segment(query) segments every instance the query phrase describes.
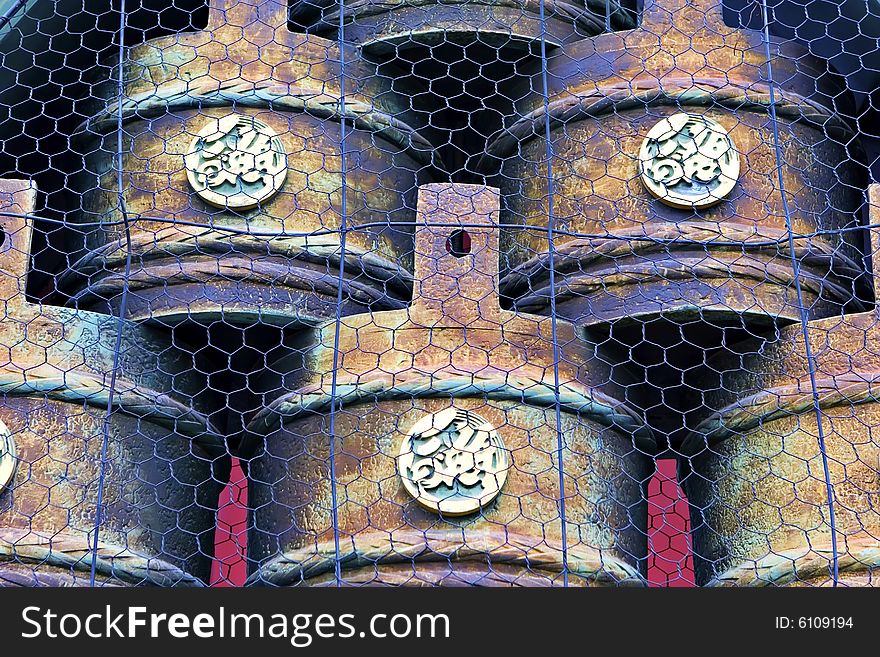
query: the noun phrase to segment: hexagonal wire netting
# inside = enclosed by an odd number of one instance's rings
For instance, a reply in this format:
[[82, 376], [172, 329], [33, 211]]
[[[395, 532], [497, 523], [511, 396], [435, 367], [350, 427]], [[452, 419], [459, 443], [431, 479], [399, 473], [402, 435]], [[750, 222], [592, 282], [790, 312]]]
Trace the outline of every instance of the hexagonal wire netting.
[[0, 292], [6, 314], [0, 326], [0, 585], [515, 586], [871, 586], [880, 563], [880, 331], [874, 293], [880, 214], [878, 106], [880, 8], [874, 0], [289, 0], [6, 0], [0, 3]]

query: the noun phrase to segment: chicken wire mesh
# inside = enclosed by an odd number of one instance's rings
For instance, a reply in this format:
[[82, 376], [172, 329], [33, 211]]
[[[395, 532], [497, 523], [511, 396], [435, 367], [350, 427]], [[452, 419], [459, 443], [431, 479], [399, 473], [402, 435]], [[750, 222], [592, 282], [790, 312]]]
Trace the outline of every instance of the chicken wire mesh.
[[[2, 396], [0, 417], [0, 584], [18, 586], [199, 586], [226, 580], [237, 557], [247, 572], [233, 583], [261, 586], [469, 585], [492, 586], [871, 586], [880, 560], [880, 420], [875, 401], [880, 329], [875, 307], [874, 233], [880, 218], [876, 80], [880, 72], [880, 8], [871, 0], [644, 0], [442, 2], [350, 0], [8, 0], [0, 3], [0, 225]], [[249, 508], [245, 522], [229, 514], [232, 487]]]

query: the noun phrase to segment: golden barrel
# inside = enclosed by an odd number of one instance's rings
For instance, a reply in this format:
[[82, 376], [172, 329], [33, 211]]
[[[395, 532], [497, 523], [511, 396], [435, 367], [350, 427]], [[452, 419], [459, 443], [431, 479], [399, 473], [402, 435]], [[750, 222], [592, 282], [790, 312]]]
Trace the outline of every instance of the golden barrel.
[[[799, 260], [804, 303], [813, 318], [863, 307], [862, 235], [858, 230], [864, 175], [853, 134], [841, 116], [847, 97], [825, 65], [794, 44], [771, 41], [768, 61], [760, 33], [724, 25], [720, 0], [654, 0], [646, 3], [639, 29], [602, 35], [565, 46], [548, 59], [548, 99], [544, 98], [540, 71], [534, 77], [532, 94], [520, 102], [517, 118], [491, 143], [481, 168], [489, 175], [500, 165], [499, 185], [508, 202], [502, 220], [513, 225], [504, 235], [501, 249], [506, 255], [501, 292], [522, 311], [547, 313], [554, 292], [559, 315], [581, 324], [640, 321], [659, 316], [753, 324], [800, 319], [792, 256]], [[556, 287], [550, 291], [547, 219], [553, 217]], [[771, 115], [771, 90], [778, 124], [780, 172]], [[782, 185], [793, 231], [798, 237], [791, 252]], [[550, 145], [544, 134], [549, 121]]]
[[[0, 247], [0, 296], [4, 300], [5, 318], [0, 336], [5, 363], [0, 370], [0, 546], [0, 586], [90, 586], [93, 558], [98, 586], [202, 586], [210, 575], [218, 495], [228, 478], [229, 462], [223, 441], [200, 408], [210, 407], [202, 398], [206, 382], [190, 369], [193, 361], [172, 350], [170, 336], [129, 322], [123, 324], [111, 415], [107, 416], [119, 320], [105, 315], [26, 303], [23, 292], [30, 247], [30, 219], [2, 217], [3, 243]], [[35, 190], [25, 181], [2, 181], [2, 206], [7, 213], [33, 214]]]
[[[319, 38], [287, 32], [285, 8], [274, 2], [239, 3], [235, 0], [214, 0], [208, 30], [158, 38], [128, 49], [126, 59], [95, 92], [107, 102], [85, 125], [76, 140], [85, 162], [80, 182], [86, 250], [62, 284], [81, 308], [119, 308], [126, 252], [123, 219], [130, 219], [134, 264], [130, 278], [129, 318], [155, 318], [171, 323], [187, 319], [241, 323], [314, 323], [335, 315], [340, 280], [342, 229], [347, 227], [342, 301], [344, 313], [402, 307], [410, 294], [413, 223], [417, 182], [432, 179], [432, 146], [407, 123], [410, 99], [391, 89], [391, 78], [360, 57], [355, 49]], [[122, 98], [115, 78], [122, 75]]]
[[[315, 346], [278, 361], [262, 381], [269, 404], [250, 422], [241, 451], [248, 467], [252, 529], [248, 538], [251, 585], [320, 586], [336, 584], [335, 563], [340, 562], [342, 585], [546, 586], [570, 585], [641, 586], [647, 549], [645, 485], [652, 472], [653, 437], [636, 412], [616, 397], [609, 366], [568, 322], [557, 323], [557, 342], [560, 347], [558, 390], [554, 382], [554, 354], [550, 319], [501, 310], [497, 294], [497, 190], [473, 185], [430, 185], [421, 187], [416, 245], [416, 294], [410, 309], [349, 317], [341, 324], [338, 340], [333, 322], [316, 332]], [[469, 236], [469, 247], [447, 250], [458, 223]], [[338, 341], [338, 375], [333, 377], [333, 352]], [[558, 430], [554, 389], [558, 391], [561, 434]]]

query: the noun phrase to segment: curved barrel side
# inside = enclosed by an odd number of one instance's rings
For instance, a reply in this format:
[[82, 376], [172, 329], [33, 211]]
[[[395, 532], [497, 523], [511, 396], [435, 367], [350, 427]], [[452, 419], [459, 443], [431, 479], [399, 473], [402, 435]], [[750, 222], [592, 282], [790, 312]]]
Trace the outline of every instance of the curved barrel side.
[[[713, 413], [701, 422], [681, 447], [691, 470], [684, 481], [691, 507], [697, 583], [709, 586], [822, 586], [831, 584], [832, 532], [828, 495], [815, 406], [818, 400], [834, 507], [840, 581], [851, 586], [880, 586], [880, 507], [875, 503], [880, 486], [880, 446], [877, 429], [880, 424], [880, 359], [876, 350], [880, 335], [877, 311], [811, 321], [808, 326], [818, 399], [814, 398], [801, 325], [781, 329], [774, 341], [737, 344], [736, 353], [716, 358], [711, 366], [722, 374], [705, 399]], [[874, 185], [870, 193], [872, 225], [877, 225], [880, 187]], [[876, 267], [880, 236], [874, 229], [875, 284], [880, 278], [880, 270]]]

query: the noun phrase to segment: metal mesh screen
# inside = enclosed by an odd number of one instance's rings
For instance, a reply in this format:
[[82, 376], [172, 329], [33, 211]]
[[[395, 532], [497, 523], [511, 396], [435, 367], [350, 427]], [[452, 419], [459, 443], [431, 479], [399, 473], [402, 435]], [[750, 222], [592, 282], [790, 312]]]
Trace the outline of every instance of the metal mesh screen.
[[874, 297], [880, 215], [878, 101], [880, 7], [872, 0], [571, 0], [22, 0], [0, 2], [0, 300], [0, 585], [25, 586], [372, 586], [873, 586], [880, 563], [880, 411], [876, 407], [880, 328]]

